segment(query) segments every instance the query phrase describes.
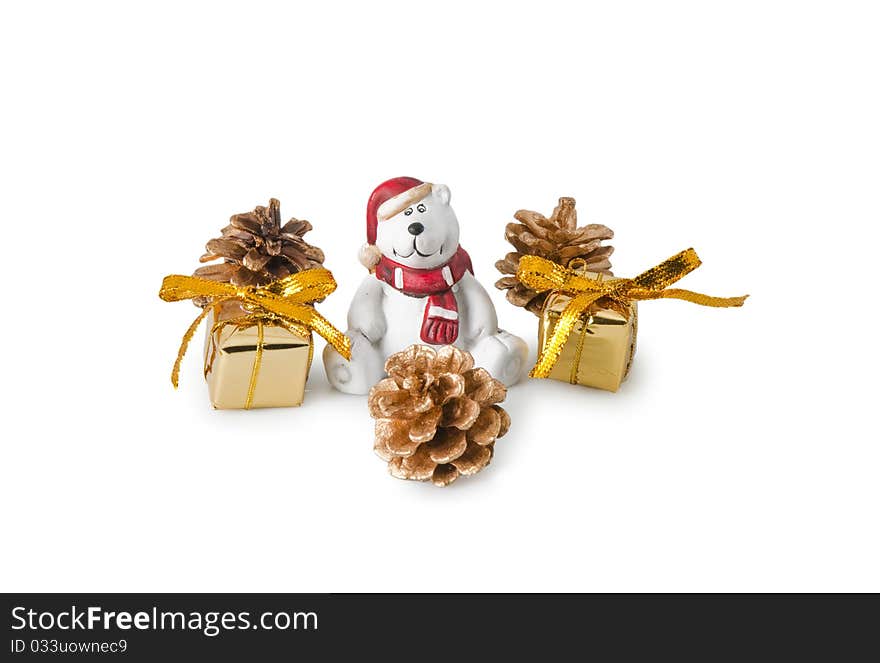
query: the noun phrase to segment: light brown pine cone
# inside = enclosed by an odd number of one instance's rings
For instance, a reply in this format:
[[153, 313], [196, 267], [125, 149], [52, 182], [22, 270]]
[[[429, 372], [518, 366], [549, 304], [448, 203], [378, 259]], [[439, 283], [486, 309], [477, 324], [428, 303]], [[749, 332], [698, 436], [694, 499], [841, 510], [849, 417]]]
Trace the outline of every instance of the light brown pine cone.
[[[313, 228], [308, 221], [293, 218], [281, 226], [280, 201], [271, 198], [268, 207], [258, 206], [251, 212], [233, 215], [228, 225], [222, 229], [220, 237], [209, 240], [206, 246], [206, 253], [200, 257], [200, 263], [222, 259], [222, 262], [201, 267], [194, 272], [196, 276], [212, 280], [231, 283], [240, 286], [255, 286], [264, 285], [297, 272], [321, 266], [324, 260], [324, 252], [305, 241], [302, 236]], [[207, 303], [203, 297], [196, 300], [199, 306]]]
[[510, 419], [506, 411], [498, 405], [506, 396], [506, 388], [483, 368], [474, 368], [471, 355], [452, 346], [445, 346], [436, 350], [426, 346], [414, 345], [389, 357], [385, 367], [389, 377], [380, 381], [370, 391], [368, 402], [371, 415], [376, 419], [374, 450], [388, 464], [390, 473], [397, 478], [425, 481], [430, 480], [436, 485], [446, 486], [462, 475], [475, 474], [489, 464], [493, 454], [495, 441], [509, 430]]
[[549, 219], [534, 211], [520, 210], [513, 216], [521, 223], [510, 223], [506, 226], [505, 237], [517, 251], [506, 254], [504, 259], [496, 262], [496, 267], [504, 276], [496, 282], [496, 288], [507, 290], [506, 297], [515, 306], [524, 307], [539, 317], [548, 293], [539, 293], [530, 289], [518, 281], [515, 276], [522, 255], [535, 255], [552, 261], [565, 267], [574, 259], [583, 259], [585, 271], [611, 275], [611, 263], [609, 258], [614, 247], [602, 245], [602, 241], [613, 238], [613, 231], [604, 225], [594, 224], [578, 227], [574, 198], [562, 197]]

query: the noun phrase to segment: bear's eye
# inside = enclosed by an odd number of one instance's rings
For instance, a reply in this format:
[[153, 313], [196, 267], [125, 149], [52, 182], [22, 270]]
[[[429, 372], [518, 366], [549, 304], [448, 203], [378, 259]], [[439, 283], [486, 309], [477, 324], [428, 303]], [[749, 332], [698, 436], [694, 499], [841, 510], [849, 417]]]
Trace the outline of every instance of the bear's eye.
[[426, 210], [426, 206], [423, 204], [419, 204], [416, 209], [421, 213], [425, 212]]
[[411, 208], [409, 208], [404, 211], [405, 216], [408, 216], [412, 214], [413, 213], [413, 209]]

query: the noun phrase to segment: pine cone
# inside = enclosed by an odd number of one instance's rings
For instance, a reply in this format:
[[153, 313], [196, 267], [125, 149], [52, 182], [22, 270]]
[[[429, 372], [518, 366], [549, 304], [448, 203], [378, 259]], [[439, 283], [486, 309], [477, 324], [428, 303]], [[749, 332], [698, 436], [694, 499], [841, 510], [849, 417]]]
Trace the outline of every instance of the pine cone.
[[506, 396], [506, 387], [481, 368], [473, 368], [473, 356], [452, 346], [445, 346], [436, 350], [426, 346], [414, 345], [388, 358], [385, 367], [389, 377], [380, 381], [371, 389], [368, 402], [371, 415], [375, 418], [375, 452], [388, 463], [390, 473], [397, 478], [425, 481], [430, 480], [437, 486], [446, 486], [462, 475], [475, 474], [488, 465], [494, 452], [494, 442], [509, 430], [510, 419], [506, 411], [498, 405]]
[[613, 237], [613, 231], [604, 225], [592, 224], [577, 228], [577, 217], [574, 198], [562, 197], [549, 219], [536, 212], [520, 209], [514, 216], [521, 223], [510, 223], [506, 226], [505, 237], [517, 251], [506, 254], [504, 259], [496, 262], [496, 267], [504, 276], [495, 283], [498, 289], [507, 290], [506, 299], [516, 306], [523, 307], [540, 317], [547, 293], [539, 293], [530, 289], [518, 281], [515, 276], [522, 255], [535, 255], [567, 267], [572, 260], [583, 259], [586, 271], [611, 275], [611, 263], [609, 257], [613, 251], [613, 246], [604, 246], [600, 243]]
[[[233, 215], [228, 225], [221, 230], [222, 236], [208, 241], [205, 254], [200, 258], [200, 263], [223, 259], [222, 263], [201, 267], [194, 272], [196, 276], [217, 281], [228, 282], [238, 286], [256, 286], [263, 285], [300, 271], [321, 266], [324, 260], [324, 253], [318, 248], [309, 244], [302, 237], [313, 228], [308, 221], [293, 218], [281, 227], [280, 201], [271, 198], [268, 207], [257, 206], [252, 212]], [[197, 301], [201, 306], [205, 301]]]

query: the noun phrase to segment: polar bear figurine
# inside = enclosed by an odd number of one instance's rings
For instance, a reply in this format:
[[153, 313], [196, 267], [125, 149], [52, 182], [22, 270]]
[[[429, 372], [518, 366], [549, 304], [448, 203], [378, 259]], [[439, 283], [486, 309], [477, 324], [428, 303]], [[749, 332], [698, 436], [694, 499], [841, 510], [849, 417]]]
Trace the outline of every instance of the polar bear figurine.
[[374, 384], [385, 376], [384, 365], [387, 357], [413, 344], [454, 345], [472, 354], [476, 364], [509, 386], [519, 381], [525, 372], [528, 348], [523, 340], [498, 328], [496, 312], [487, 292], [474, 277], [470, 257], [459, 244], [459, 223], [450, 203], [450, 191], [448, 186], [428, 183], [408, 176], [385, 181], [373, 191], [367, 206], [367, 244], [361, 249], [360, 260], [372, 272], [364, 280], [355, 295], [349, 310], [347, 335], [352, 341], [351, 361], [347, 361], [329, 345], [324, 350], [323, 359], [328, 380], [335, 389], [352, 394], [366, 394]]

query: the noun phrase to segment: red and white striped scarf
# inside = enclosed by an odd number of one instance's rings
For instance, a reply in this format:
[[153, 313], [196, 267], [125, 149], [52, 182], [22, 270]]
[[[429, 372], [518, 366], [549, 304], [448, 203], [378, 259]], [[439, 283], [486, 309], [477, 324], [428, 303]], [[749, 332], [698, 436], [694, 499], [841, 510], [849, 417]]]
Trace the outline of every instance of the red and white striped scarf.
[[375, 276], [408, 296], [428, 298], [424, 312], [421, 330], [421, 340], [432, 345], [448, 345], [454, 343], [458, 336], [459, 323], [457, 301], [451, 289], [467, 272], [473, 273], [471, 261], [466, 251], [460, 246], [451, 259], [442, 265], [431, 269], [417, 269], [408, 267], [383, 256], [375, 269]]

